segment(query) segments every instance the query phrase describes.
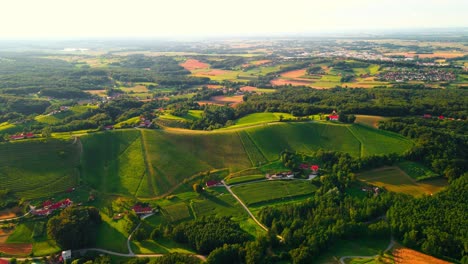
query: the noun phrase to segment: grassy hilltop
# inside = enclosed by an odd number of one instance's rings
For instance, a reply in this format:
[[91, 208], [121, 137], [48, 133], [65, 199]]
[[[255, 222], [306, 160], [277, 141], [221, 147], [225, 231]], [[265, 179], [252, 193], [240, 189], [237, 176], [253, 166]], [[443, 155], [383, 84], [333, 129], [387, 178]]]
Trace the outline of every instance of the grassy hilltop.
[[82, 137], [83, 148], [82, 163], [84, 181], [102, 192], [141, 197], [151, 197], [166, 193], [186, 179], [200, 172], [228, 168], [231, 173], [276, 160], [280, 152], [286, 149], [307, 153], [321, 149], [347, 152], [354, 156], [363, 156], [375, 154], [400, 153], [409, 148], [412, 143], [408, 140], [395, 134], [356, 125], [344, 125], [320, 123], [278, 123], [251, 127], [241, 130], [237, 129], [211, 132], [182, 130], [125, 130], [97, 133]]

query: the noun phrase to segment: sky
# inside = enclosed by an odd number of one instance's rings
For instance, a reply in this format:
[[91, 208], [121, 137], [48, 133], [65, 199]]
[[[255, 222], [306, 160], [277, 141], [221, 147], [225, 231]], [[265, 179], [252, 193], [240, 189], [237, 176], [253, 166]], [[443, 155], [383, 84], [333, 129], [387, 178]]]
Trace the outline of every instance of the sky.
[[468, 1], [464, 0], [291, 0], [284, 1], [274, 0], [99, 0], [4, 0], [0, 2], [0, 38], [49, 38], [116, 37], [223, 36], [243, 35], [248, 36], [276, 34], [300, 34], [364, 30], [398, 30], [412, 28], [431, 28], [468, 27]]

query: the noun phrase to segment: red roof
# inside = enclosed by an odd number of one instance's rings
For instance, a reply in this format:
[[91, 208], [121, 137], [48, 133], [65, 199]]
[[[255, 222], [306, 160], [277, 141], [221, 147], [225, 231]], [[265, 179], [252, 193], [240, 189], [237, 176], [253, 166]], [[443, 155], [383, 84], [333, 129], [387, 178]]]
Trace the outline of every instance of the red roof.
[[43, 202], [43, 207], [46, 207], [52, 205], [52, 201], [48, 200]]
[[136, 205], [132, 207], [132, 210], [136, 213], [148, 213], [152, 212], [153, 209], [150, 207], [144, 207], [140, 205]]
[[445, 116], [441, 115], [437, 118], [442, 119], [444, 119], [444, 117]]
[[28, 138], [34, 137], [34, 133], [26, 133], [25, 137], [26, 136]]
[[14, 135], [10, 136], [10, 139], [24, 139], [25, 136], [23, 135]]
[[319, 167], [318, 165], [312, 165], [311, 168], [313, 171], [318, 171]]
[[10, 262], [4, 259], [1, 259], [0, 257], [0, 264], [7, 264]]
[[432, 116], [429, 114], [424, 114], [423, 117], [425, 118], [429, 118]]
[[339, 118], [339, 116], [337, 115], [330, 115], [329, 118], [331, 120], [338, 120]]
[[218, 181], [210, 180], [212, 181], [207, 181], [206, 184], [207, 187], [210, 187], [218, 185], [220, 182]]

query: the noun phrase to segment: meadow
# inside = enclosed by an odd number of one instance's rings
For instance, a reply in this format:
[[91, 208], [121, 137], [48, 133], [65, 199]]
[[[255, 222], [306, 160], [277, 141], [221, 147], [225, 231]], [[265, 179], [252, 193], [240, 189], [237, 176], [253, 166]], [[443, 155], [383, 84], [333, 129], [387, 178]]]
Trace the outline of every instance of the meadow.
[[415, 162], [408, 161], [404, 161], [397, 164], [397, 166], [401, 169], [408, 175], [414, 179], [418, 181], [432, 178], [439, 177], [439, 175], [432, 171], [430, 169], [423, 165]]
[[287, 201], [295, 197], [300, 196], [309, 195], [315, 192], [317, 188], [308, 181], [302, 180], [278, 180], [274, 181], [268, 181], [245, 184], [232, 187], [232, 191], [248, 206], [257, 206], [272, 202], [279, 200], [282, 201]]
[[445, 188], [448, 184], [447, 180], [440, 178], [417, 182], [417, 181], [409, 176], [403, 171], [397, 167], [384, 167], [364, 172], [358, 174], [358, 179], [362, 180], [367, 183], [384, 188], [390, 191], [403, 193], [418, 197], [425, 195], [431, 195]]
[[9, 143], [0, 144], [0, 184], [1, 189], [9, 189], [15, 196], [27, 199], [32, 199], [46, 197], [65, 191], [69, 188], [77, 185], [79, 174], [78, 170], [79, 160], [79, 149], [78, 144], [74, 144], [70, 141], [50, 139], [46, 140], [48, 141], [35, 139]]

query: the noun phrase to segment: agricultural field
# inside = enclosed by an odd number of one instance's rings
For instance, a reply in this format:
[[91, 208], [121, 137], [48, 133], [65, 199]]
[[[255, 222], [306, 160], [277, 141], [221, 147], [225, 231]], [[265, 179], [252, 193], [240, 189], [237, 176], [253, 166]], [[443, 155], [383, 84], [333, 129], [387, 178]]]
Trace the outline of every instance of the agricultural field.
[[243, 95], [239, 95], [229, 96], [219, 95], [221, 96], [214, 96], [209, 99], [211, 100], [205, 100], [197, 102], [201, 105], [208, 104], [223, 105], [227, 104], [231, 106], [235, 106], [240, 103], [243, 102]]
[[194, 121], [198, 120], [202, 118], [203, 111], [201, 110], [189, 110], [189, 111], [186, 115], [182, 116], [177, 116], [170, 114], [172, 113], [166, 112], [158, 117], [162, 119], [179, 120], [190, 121]]
[[407, 174], [414, 179], [418, 181], [438, 177], [440, 176], [425, 166], [421, 164], [414, 162], [409, 161], [405, 161], [397, 164], [397, 166], [401, 169]]
[[428, 263], [435, 264], [449, 264], [450, 262], [435, 258], [435, 257], [428, 255], [406, 247], [397, 244], [393, 249], [392, 252], [393, 259], [395, 264], [424, 264]]
[[366, 126], [358, 125], [360, 124], [347, 127], [352, 134], [359, 140], [361, 149], [361, 156], [368, 156], [374, 154], [380, 154], [401, 153], [413, 146], [413, 143], [408, 139], [398, 134], [387, 131], [381, 130], [377, 130]]
[[358, 179], [362, 180], [367, 183], [384, 188], [390, 191], [403, 193], [419, 197], [423, 195], [430, 195], [442, 190], [448, 185], [447, 180], [440, 178], [418, 182], [412, 178], [399, 168], [397, 167], [384, 167], [382, 168], [376, 169], [364, 172], [358, 174]]
[[104, 193], [112, 193], [135, 196], [138, 191], [141, 196], [148, 196], [152, 195], [151, 188], [146, 192], [139, 192], [139, 188], [144, 188], [147, 183], [146, 167], [142, 149], [142, 143], [139, 130], [125, 130], [123, 131], [104, 132], [85, 136], [81, 138], [83, 146], [82, 166], [83, 168], [82, 175], [84, 180], [93, 187]]
[[1, 188], [10, 190], [15, 196], [27, 199], [33, 199], [37, 198], [48, 197], [66, 190], [77, 185], [79, 174], [78, 170], [79, 160], [79, 144], [74, 144], [70, 141], [48, 139], [47, 141], [41, 140], [27, 140], [19, 142], [6, 143], [0, 144], [0, 176]]
[[251, 167], [251, 164], [245, 152], [242, 144], [237, 134], [235, 133], [215, 132], [211, 133], [188, 131], [179, 132], [159, 131], [142, 130], [143, 139], [146, 158], [148, 165], [148, 170], [151, 176], [155, 194], [161, 194], [166, 192], [183, 180], [199, 172], [216, 169], [227, 168], [232, 172], [237, 171]]
[[263, 180], [265, 179], [265, 175], [263, 174], [259, 174], [255, 175], [251, 175], [234, 177], [233, 177], [226, 180], [226, 183], [230, 185], [237, 184], [254, 181]]
[[292, 115], [288, 113], [284, 113], [276, 112], [273, 113], [269, 112], [265, 112], [263, 113], [256, 113], [250, 114], [236, 120], [233, 125], [228, 127], [229, 128], [233, 128], [247, 126], [264, 123], [272, 122], [276, 122], [280, 121], [281, 117], [284, 119], [292, 119], [296, 118]]
[[369, 126], [374, 128], [378, 128], [378, 123], [379, 121], [383, 121], [387, 119], [386, 117], [379, 116], [361, 115], [355, 115], [356, 117], [355, 123]]
[[317, 188], [309, 181], [301, 180], [278, 180], [274, 181], [268, 181], [245, 184], [232, 187], [232, 191], [248, 206], [257, 206], [266, 204], [270, 202], [281, 201], [287, 202], [288, 200], [299, 196], [310, 195], [315, 192]]
[[239, 131], [238, 134], [241, 140], [245, 150], [252, 164], [252, 166], [259, 166], [267, 162], [267, 160], [264, 155], [259, 149], [246, 131]]
[[[390, 238], [386, 239], [357, 238], [350, 240], [339, 240], [331, 247], [318, 259], [317, 259], [316, 263], [326, 264], [327, 263], [339, 263], [339, 259], [344, 256], [371, 256], [379, 254], [383, 250], [387, 247], [390, 242]], [[348, 262], [349, 260], [344, 263], [368, 263], [366, 262]]]
[[77, 105], [69, 108], [69, 110], [62, 111], [58, 113], [51, 115], [39, 115], [34, 118], [38, 122], [48, 124], [56, 124], [62, 122], [65, 118], [77, 115], [83, 114], [88, 110], [97, 108], [97, 106], [85, 106]]

